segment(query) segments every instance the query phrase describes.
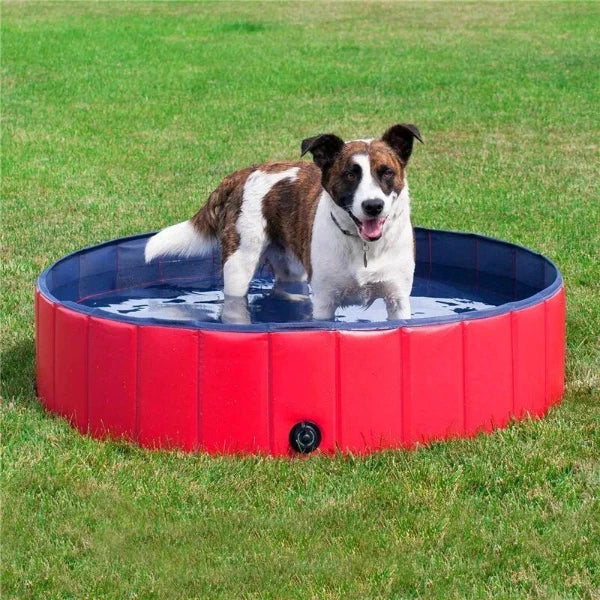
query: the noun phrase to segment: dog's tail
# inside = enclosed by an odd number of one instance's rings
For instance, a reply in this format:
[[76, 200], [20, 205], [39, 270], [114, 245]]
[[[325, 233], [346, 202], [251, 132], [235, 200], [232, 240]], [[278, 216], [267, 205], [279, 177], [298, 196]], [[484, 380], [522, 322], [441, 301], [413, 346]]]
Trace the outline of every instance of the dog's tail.
[[147, 263], [158, 257], [169, 256], [175, 256], [186, 258], [197, 256], [199, 257], [208, 255], [216, 244], [218, 239], [213, 235], [207, 234], [198, 229], [191, 219], [186, 221], [167, 227], [156, 234], [149, 239], [145, 247], [145, 260]]
[[248, 177], [258, 167], [254, 166], [235, 172], [224, 179], [221, 183], [210, 195], [208, 199], [195, 216], [188, 220], [166, 228], [156, 234], [148, 240], [145, 249], [145, 261], [149, 262], [156, 258], [164, 256], [178, 256], [184, 258], [196, 256], [200, 257], [209, 255], [220, 238], [224, 229], [235, 223], [241, 206], [244, 183]]

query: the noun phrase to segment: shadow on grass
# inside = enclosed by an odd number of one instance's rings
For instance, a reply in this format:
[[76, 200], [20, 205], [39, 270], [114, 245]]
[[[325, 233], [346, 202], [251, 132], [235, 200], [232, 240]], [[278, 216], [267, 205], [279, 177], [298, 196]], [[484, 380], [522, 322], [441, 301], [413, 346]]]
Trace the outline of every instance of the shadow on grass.
[[217, 31], [221, 33], [256, 33], [265, 31], [270, 28], [266, 24], [261, 22], [241, 21], [233, 21], [235, 22], [224, 23], [217, 28]]
[[37, 402], [35, 383], [35, 345], [33, 339], [27, 339], [19, 342], [1, 353], [0, 357], [2, 368], [2, 380], [1, 384], [2, 396], [5, 400], [10, 400], [15, 402], [26, 403]]

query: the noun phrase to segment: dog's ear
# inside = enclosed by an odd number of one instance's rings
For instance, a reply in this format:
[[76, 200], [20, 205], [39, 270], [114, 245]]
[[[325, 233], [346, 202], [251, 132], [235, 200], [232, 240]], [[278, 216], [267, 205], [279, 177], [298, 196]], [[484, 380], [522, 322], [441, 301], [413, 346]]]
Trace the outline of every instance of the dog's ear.
[[415, 137], [420, 143], [424, 142], [416, 125], [412, 124], [398, 124], [391, 127], [383, 134], [382, 139], [385, 142], [392, 148], [399, 157], [402, 164], [406, 165], [411, 155], [413, 147], [413, 141]]
[[322, 170], [332, 164], [336, 157], [341, 151], [345, 142], [340, 138], [333, 134], [323, 134], [311, 138], [303, 139], [301, 146], [301, 156], [304, 156], [307, 152], [311, 152], [314, 161]]

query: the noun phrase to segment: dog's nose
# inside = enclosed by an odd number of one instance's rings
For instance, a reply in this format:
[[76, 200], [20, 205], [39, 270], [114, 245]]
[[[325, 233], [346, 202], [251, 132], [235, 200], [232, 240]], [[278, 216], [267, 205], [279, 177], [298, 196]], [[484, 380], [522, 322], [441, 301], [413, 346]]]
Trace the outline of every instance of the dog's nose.
[[375, 217], [379, 215], [382, 211], [384, 206], [384, 201], [379, 199], [370, 199], [362, 202], [362, 208], [365, 214], [371, 217]]

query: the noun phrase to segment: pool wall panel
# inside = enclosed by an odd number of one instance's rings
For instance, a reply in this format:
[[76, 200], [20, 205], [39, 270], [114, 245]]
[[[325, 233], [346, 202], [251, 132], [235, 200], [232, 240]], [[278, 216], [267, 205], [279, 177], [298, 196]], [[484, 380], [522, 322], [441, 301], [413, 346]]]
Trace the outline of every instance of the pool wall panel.
[[37, 388], [38, 394], [43, 400], [45, 407], [49, 410], [57, 412], [57, 406], [55, 401], [54, 388], [54, 372], [55, 350], [54, 334], [55, 324], [55, 309], [56, 305], [48, 300], [42, 295], [37, 293], [37, 314], [38, 318], [37, 337], [38, 359], [36, 371], [37, 371]]
[[160, 262], [146, 264], [142, 259], [146, 241], [138, 239], [120, 243], [117, 248], [116, 265], [117, 265], [115, 286], [117, 289], [142, 285], [148, 282], [153, 282], [159, 279], [160, 275]]
[[137, 327], [109, 320], [92, 318], [89, 325], [88, 372], [88, 411], [90, 430], [93, 435], [102, 437], [107, 435], [132, 439], [136, 438], [136, 385], [137, 345], [136, 341]]
[[436, 278], [439, 273], [452, 274], [452, 280], [467, 285], [475, 285], [477, 280], [477, 241], [475, 237], [469, 236], [457, 236], [449, 233], [441, 236], [436, 236], [430, 240], [431, 253], [430, 264], [431, 262], [430, 276]]
[[231, 332], [201, 331], [199, 341], [199, 380], [200, 436], [201, 448], [209, 452], [270, 452], [269, 430], [269, 389], [268, 334], [237, 333]]
[[512, 322], [512, 342], [513, 362], [514, 396], [513, 415], [517, 418], [521, 418], [527, 415], [540, 416], [546, 411], [548, 404], [546, 400], [546, 367], [545, 362], [546, 352], [545, 329], [546, 324], [545, 317], [544, 302], [518, 311], [511, 312]]
[[138, 354], [137, 375], [137, 386], [138, 408], [137, 422], [139, 443], [149, 447], [162, 448], [178, 447], [188, 450], [195, 450], [198, 446], [198, 403], [197, 399], [198, 381], [198, 331], [160, 327], [139, 327], [137, 334], [137, 350]]
[[88, 297], [102, 292], [108, 289], [114, 289], [116, 285], [117, 261], [117, 246], [110, 246], [106, 245], [93, 250], [88, 253], [81, 254], [78, 258], [79, 280], [79, 298]]
[[308, 420], [317, 423], [322, 435], [321, 450], [332, 453], [336, 448], [336, 419], [337, 397], [336, 352], [335, 332], [330, 331], [318, 331], [314, 332], [302, 332], [270, 333], [270, 384], [271, 398], [270, 413], [272, 429], [272, 451], [279, 455], [290, 453], [289, 434], [293, 426], [300, 421]]
[[509, 313], [500, 316], [463, 322], [464, 346], [465, 434], [473, 435], [482, 430], [490, 432], [493, 428], [506, 425], [510, 417], [513, 404], [513, 382], [511, 340], [511, 318]]
[[62, 291], [60, 292], [68, 297], [73, 297], [77, 298], [79, 294], [80, 272], [80, 261], [78, 259], [59, 262], [53, 270], [53, 286]]
[[89, 317], [57, 305], [55, 316], [55, 356], [61, 358], [55, 362], [55, 399], [57, 411], [66, 418], [82, 432], [87, 432], [88, 426], [88, 417], [87, 396], [88, 388], [87, 371], [88, 327]]
[[566, 331], [565, 330], [565, 320], [566, 308], [564, 287], [557, 294], [545, 301], [546, 317], [546, 362], [547, 400], [550, 406], [556, 403], [562, 398], [564, 392]]
[[515, 278], [517, 283], [516, 290], [517, 297], [525, 297], [530, 294], [532, 288], [543, 289], [545, 280], [545, 263], [539, 260], [539, 256], [526, 253], [517, 253], [515, 260]]
[[356, 453], [368, 451], [373, 449], [397, 446], [402, 444], [402, 376], [401, 343], [400, 334], [396, 329], [386, 331], [342, 331], [338, 333], [339, 364], [338, 369], [339, 385], [338, 412], [338, 444], [341, 450], [349, 450]]
[[407, 327], [402, 329], [403, 380], [405, 440], [409, 445], [464, 434], [463, 345], [461, 322], [452, 324], [420, 327]]

